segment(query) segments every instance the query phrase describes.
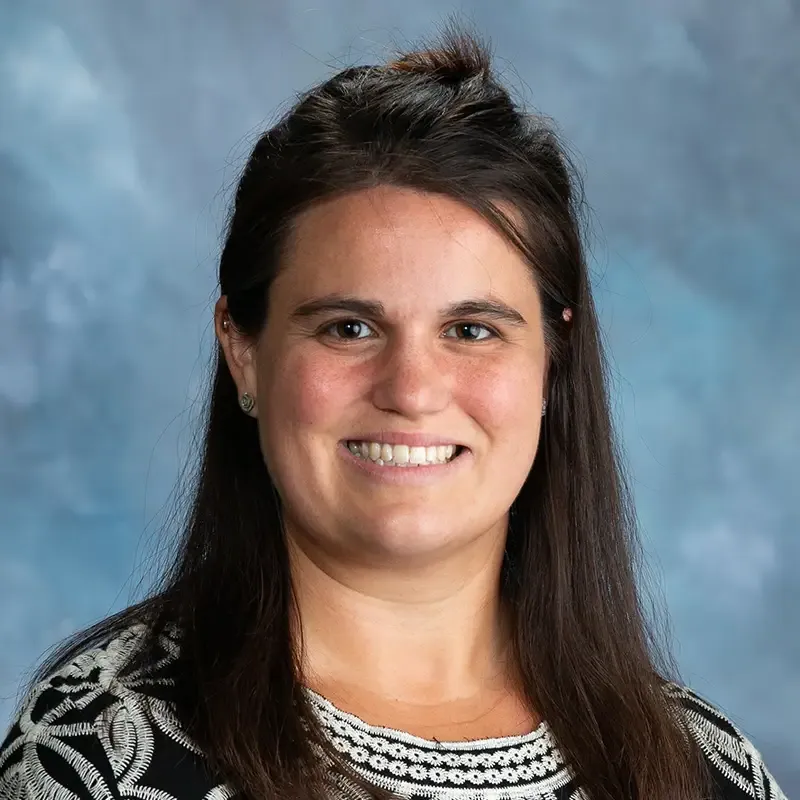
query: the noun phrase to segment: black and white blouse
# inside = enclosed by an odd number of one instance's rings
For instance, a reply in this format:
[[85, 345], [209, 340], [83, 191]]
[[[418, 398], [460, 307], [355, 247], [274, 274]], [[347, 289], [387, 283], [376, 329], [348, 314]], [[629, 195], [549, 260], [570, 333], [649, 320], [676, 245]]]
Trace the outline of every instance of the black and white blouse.
[[[224, 800], [237, 796], [232, 789], [209, 774], [202, 753], [185, 734], [170, 704], [168, 666], [178, 655], [178, 638], [168, 634], [161, 636], [159, 663], [139, 668], [129, 658], [146, 628], [135, 624], [103, 646], [90, 649], [36, 685], [28, 695], [0, 747], [0, 800], [121, 800], [126, 797], [147, 800]], [[526, 735], [462, 742], [435, 742], [391, 729], [373, 726], [339, 709], [312, 690], [306, 690], [334, 747], [372, 784], [385, 787], [405, 798], [447, 800], [588, 800], [555, 743], [546, 721]], [[690, 690], [671, 683], [668, 690], [681, 704], [689, 730], [702, 747], [724, 800], [787, 800], [749, 740], [722, 714]], [[342, 799], [364, 797], [356, 788], [341, 784]]]

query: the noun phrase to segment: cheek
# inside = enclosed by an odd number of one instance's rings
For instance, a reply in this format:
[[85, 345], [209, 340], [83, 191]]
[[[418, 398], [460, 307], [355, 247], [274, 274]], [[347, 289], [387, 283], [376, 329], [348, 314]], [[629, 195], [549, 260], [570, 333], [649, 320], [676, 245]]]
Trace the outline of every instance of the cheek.
[[269, 383], [270, 407], [275, 413], [270, 415], [276, 423], [288, 424], [293, 427], [324, 429], [327, 423], [341, 420], [341, 412], [356, 396], [357, 388], [345, 369], [333, 359], [316, 356], [308, 353], [297, 352], [289, 354], [282, 360], [274, 360], [265, 377]]
[[458, 388], [458, 405], [495, 438], [527, 451], [531, 447], [535, 448], [540, 422], [543, 372], [540, 366], [532, 364], [495, 364], [475, 366], [459, 374], [456, 384]]

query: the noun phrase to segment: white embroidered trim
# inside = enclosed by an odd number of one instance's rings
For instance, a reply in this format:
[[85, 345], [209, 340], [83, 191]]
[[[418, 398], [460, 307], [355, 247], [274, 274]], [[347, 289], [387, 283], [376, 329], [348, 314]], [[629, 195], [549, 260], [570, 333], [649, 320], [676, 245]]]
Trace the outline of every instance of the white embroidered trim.
[[393, 729], [370, 725], [357, 717], [339, 709], [319, 694], [307, 688], [306, 692], [335, 749], [370, 782], [405, 796], [484, 799], [550, 797], [574, 778], [572, 771], [566, 766], [547, 725], [543, 723], [530, 733], [516, 736], [460, 742], [435, 742]]

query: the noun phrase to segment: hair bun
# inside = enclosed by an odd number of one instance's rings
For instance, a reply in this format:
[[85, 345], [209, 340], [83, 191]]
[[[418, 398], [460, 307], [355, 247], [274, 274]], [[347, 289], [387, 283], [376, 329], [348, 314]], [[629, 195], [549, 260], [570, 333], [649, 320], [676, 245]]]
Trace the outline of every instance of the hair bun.
[[488, 77], [491, 65], [490, 53], [485, 45], [477, 39], [462, 33], [451, 31], [446, 32], [442, 39], [441, 44], [435, 48], [409, 52], [388, 64], [389, 68], [431, 78], [443, 84], [456, 84], [479, 77]]

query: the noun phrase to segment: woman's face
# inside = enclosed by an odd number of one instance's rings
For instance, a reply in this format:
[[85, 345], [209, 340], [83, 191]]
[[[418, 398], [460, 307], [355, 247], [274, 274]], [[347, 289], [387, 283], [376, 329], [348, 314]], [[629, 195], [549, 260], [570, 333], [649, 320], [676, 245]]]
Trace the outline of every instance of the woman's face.
[[546, 361], [539, 300], [531, 272], [514, 248], [479, 215], [450, 198], [385, 186], [348, 195], [310, 209], [298, 218], [279, 274], [271, 290], [267, 322], [245, 374], [246, 388], [255, 398], [264, 458], [282, 499], [288, 535], [335, 556], [368, 564], [387, 559], [419, 563], [470, 545], [483, 538], [503, 544], [508, 511], [527, 476], [537, 451]]

